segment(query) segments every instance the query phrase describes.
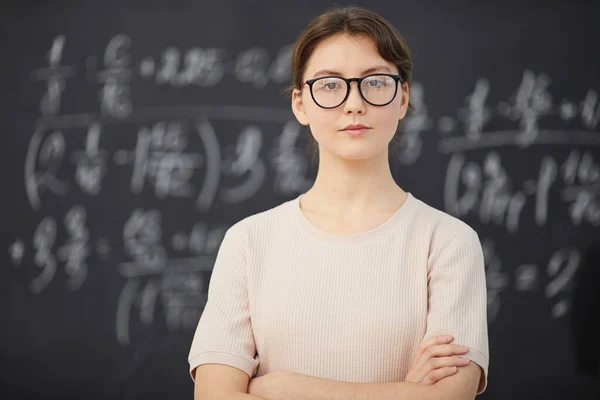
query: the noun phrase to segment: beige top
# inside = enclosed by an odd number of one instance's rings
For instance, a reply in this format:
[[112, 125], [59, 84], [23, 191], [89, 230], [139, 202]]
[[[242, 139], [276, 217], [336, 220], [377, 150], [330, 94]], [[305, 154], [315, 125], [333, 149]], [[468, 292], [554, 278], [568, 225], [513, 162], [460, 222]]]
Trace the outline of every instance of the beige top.
[[324, 232], [311, 223], [300, 209], [300, 196], [268, 210], [248, 217], [235, 224], [227, 231], [219, 250], [210, 283], [207, 303], [196, 329], [189, 355], [190, 374], [200, 364], [215, 363], [233, 366], [253, 377], [277, 370], [285, 370], [332, 380], [358, 382], [404, 382], [414, 353], [420, 342], [432, 336], [450, 334], [455, 337], [454, 342], [471, 348], [464, 356], [478, 364], [484, 371], [478, 389], [478, 394], [486, 389], [489, 361], [486, 286], [482, 248], [476, 232], [462, 221], [430, 206], [410, 194], [395, 214], [379, 227], [358, 234], [338, 235]]

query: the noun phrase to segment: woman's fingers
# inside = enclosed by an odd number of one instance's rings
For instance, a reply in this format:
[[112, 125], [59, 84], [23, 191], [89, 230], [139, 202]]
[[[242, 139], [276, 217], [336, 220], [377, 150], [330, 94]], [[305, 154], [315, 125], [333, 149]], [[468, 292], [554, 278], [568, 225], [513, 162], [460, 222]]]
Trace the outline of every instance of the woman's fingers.
[[445, 367], [458, 366], [464, 366], [468, 364], [470, 360], [465, 358], [459, 357], [436, 357], [438, 358], [433, 358], [429, 360], [426, 364], [426, 370], [428, 371]]
[[419, 369], [423, 367], [430, 359], [441, 357], [447, 357], [455, 355], [460, 355], [464, 354], [468, 352], [468, 348], [454, 344], [444, 344], [440, 345], [433, 345], [427, 348], [413, 364], [415, 369]]
[[[467, 365], [470, 361], [469, 359], [458, 357], [443, 357], [439, 358], [434, 358], [429, 360], [419, 369], [413, 369], [411, 376], [411, 381], [416, 382], [424, 382], [430, 381], [440, 374], [444, 376], [445, 370], [447, 373], [449, 367], [458, 367]], [[437, 371], [442, 370], [444, 371]]]
[[435, 345], [430, 347], [425, 351], [425, 355], [430, 358], [433, 357], [437, 357], [448, 356], [456, 354], [463, 354], [469, 351], [467, 347], [454, 344], [447, 344], [443, 345]]
[[424, 379], [421, 383], [428, 384], [433, 384], [440, 380], [457, 372], [457, 367], [454, 366], [450, 367], [445, 367], [431, 371]]
[[469, 348], [450, 343], [455, 339], [451, 336], [436, 336], [420, 343], [415, 354], [411, 368], [406, 377], [408, 381], [413, 382], [431, 384], [436, 382], [456, 372], [458, 367], [466, 366], [471, 360], [458, 356], [468, 352]]
[[446, 365], [439, 368], [433, 369], [429, 372], [423, 380], [423, 383], [430, 384], [436, 383], [438, 381], [457, 372], [459, 367], [465, 366], [469, 364], [470, 360], [465, 358], [459, 357], [448, 357], [445, 359], [451, 359], [450, 363], [454, 365]]

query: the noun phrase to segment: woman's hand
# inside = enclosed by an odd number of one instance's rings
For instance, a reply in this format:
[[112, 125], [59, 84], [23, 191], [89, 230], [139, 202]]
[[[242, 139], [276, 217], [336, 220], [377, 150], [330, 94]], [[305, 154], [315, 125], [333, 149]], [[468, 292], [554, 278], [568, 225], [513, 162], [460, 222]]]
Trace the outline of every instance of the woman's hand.
[[457, 356], [469, 352], [467, 347], [451, 344], [454, 338], [451, 336], [438, 336], [424, 341], [419, 346], [414, 358], [409, 372], [406, 377], [405, 381], [409, 382], [427, 384], [433, 384], [442, 379], [455, 373], [459, 367], [468, 365], [471, 360]]

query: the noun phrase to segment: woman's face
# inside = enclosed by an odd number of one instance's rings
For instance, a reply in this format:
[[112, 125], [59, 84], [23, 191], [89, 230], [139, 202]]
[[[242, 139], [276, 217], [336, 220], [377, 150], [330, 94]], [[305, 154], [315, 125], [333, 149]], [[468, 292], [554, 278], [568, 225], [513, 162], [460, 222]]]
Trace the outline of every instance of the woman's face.
[[[352, 82], [349, 95], [345, 102], [335, 109], [322, 109], [312, 99], [308, 85], [304, 85], [302, 90], [294, 89], [292, 96], [292, 109], [299, 122], [304, 125], [309, 125], [313, 136], [318, 143], [320, 153], [327, 152], [334, 156], [350, 160], [362, 160], [387, 155], [388, 144], [395, 134], [399, 122], [406, 114], [408, 103], [408, 84], [398, 85], [398, 92], [394, 100], [386, 106], [374, 106], [366, 102], [359, 93], [357, 83]], [[374, 41], [369, 37], [338, 34], [324, 40], [317, 45], [306, 65], [303, 81], [326, 75], [335, 75], [347, 78], [361, 77], [374, 73], [399, 74], [396, 66], [382, 58], [378, 52]], [[359, 124], [369, 127], [364, 133], [357, 135], [344, 130], [346, 126]]]

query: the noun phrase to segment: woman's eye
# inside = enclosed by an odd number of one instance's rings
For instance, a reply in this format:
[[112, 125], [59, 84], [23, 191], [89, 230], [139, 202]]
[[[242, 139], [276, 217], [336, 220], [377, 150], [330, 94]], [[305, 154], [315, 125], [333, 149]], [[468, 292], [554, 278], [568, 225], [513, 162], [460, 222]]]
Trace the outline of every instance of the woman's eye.
[[323, 89], [329, 90], [333, 90], [337, 88], [337, 83], [333, 82], [329, 82], [331, 83], [324, 83], [322, 86]]
[[370, 80], [369, 82], [368, 80], [368, 85], [372, 87], [377, 87], [384, 86], [384, 82], [381, 80]]

